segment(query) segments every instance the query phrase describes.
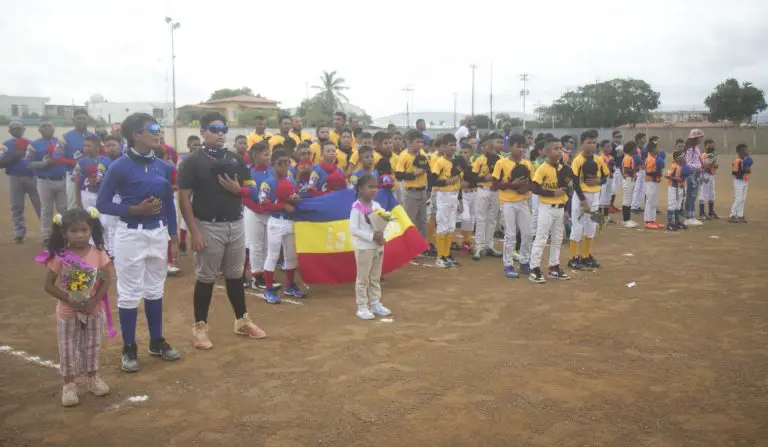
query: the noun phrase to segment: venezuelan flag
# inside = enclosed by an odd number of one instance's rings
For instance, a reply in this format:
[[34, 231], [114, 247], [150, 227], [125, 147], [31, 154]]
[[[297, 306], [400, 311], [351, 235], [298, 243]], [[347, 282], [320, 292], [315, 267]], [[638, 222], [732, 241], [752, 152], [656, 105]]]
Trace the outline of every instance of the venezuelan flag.
[[[308, 284], [337, 284], [354, 282], [356, 278], [356, 261], [349, 228], [349, 219], [351, 208], [356, 199], [356, 192], [352, 190], [341, 190], [323, 196], [301, 200], [294, 213], [296, 246], [302, 279]], [[375, 199], [384, 209], [392, 214], [393, 220], [389, 224], [385, 233], [386, 243], [384, 247], [383, 273], [391, 272], [403, 266], [426, 249], [427, 244], [411, 221], [403, 208], [389, 190], [380, 189]]]

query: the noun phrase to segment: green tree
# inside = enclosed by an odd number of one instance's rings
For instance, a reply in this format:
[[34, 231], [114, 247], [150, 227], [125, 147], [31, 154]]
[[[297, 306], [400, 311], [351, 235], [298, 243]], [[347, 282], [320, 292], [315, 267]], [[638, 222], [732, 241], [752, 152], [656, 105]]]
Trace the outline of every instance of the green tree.
[[511, 123], [512, 127], [515, 128], [522, 127], [523, 123], [522, 119], [518, 118], [513, 118], [508, 114], [504, 112], [500, 112], [495, 115], [495, 129], [501, 129], [503, 125], [507, 121]]
[[751, 122], [752, 116], [768, 108], [763, 91], [749, 82], [744, 82], [741, 86], [737, 80], [733, 78], [729, 78], [717, 86], [711, 94], [707, 96], [704, 102], [710, 111], [710, 121], [728, 120], [736, 123], [747, 122]]
[[263, 116], [266, 120], [269, 127], [277, 127], [277, 112], [271, 110], [253, 109], [244, 109], [239, 112], [237, 118], [237, 123], [239, 127], [243, 127], [250, 128], [254, 126], [254, 121], [257, 116]]
[[319, 93], [312, 98], [303, 100], [297, 109], [296, 114], [301, 117], [304, 125], [308, 127], [316, 127], [322, 124], [329, 124], [331, 116], [334, 112], [333, 108], [329, 108], [322, 93]]
[[208, 112], [207, 110], [194, 108], [190, 107], [182, 107], [177, 110], [177, 119], [179, 123], [184, 124], [191, 124], [195, 122], [199, 122], [204, 114]]
[[238, 89], [228, 89], [230, 88], [219, 89], [213, 92], [208, 100], [209, 101], [221, 99], [229, 98], [242, 95], [254, 96], [254, 93], [251, 88], [247, 87], [243, 87]]
[[363, 126], [369, 126], [373, 123], [372, 117], [367, 114], [368, 113], [363, 112], [362, 114], [352, 113], [349, 114], [349, 118], [357, 118], [358, 122]]
[[[319, 85], [312, 86], [313, 89], [319, 90], [319, 94], [323, 99], [326, 108], [333, 111], [331, 114], [336, 111], [341, 110], [342, 100], [350, 102], [343, 92], [349, 89], [345, 84], [345, 79], [338, 76], [336, 71], [329, 72], [323, 71], [323, 73], [320, 77], [321, 84]], [[331, 118], [330, 114], [328, 118]]]
[[575, 90], [566, 92], [550, 106], [537, 108], [536, 112], [539, 116], [539, 121], [551, 122], [553, 117], [556, 124], [574, 127], [614, 127], [625, 124], [634, 124], [645, 121], [649, 111], [658, 108], [660, 94], [652, 89], [650, 85], [643, 80], [629, 79], [618, 79], [581, 86]]
[[473, 118], [474, 123], [477, 129], [487, 129], [491, 127], [490, 119], [488, 115], [484, 115], [483, 114], [479, 115], [475, 115]]

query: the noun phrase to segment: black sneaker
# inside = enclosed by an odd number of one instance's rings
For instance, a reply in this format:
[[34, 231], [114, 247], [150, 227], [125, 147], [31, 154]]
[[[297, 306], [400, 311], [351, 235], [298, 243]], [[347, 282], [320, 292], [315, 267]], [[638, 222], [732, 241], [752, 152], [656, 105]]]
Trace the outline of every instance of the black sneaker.
[[546, 280], [543, 275], [540, 268], [536, 267], [530, 271], [529, 278], [529, 280], [535, 283], [541, 284], [542, 283], [546, 283]]
[[436, 258], [437, 256], [437, 252], [436, 248], [433, 244], [429, 244], [429, 247], [427, 251], [427, 256], [429, 257]]
[[263, 275], [257, 275], [252, 278], [250, 287], [254, 289], [261, 290], [266, 290], [266, 286], [265, 281]]
[[549, 267], [548, 272], [548, 276], [553, 279], [566, 280], [568, 280], [572, 278], [565, 272], [561, 269], [559, 265]]
[[452, 251], [459, 251], [461, 250], [461, 246], [457, 243], [452, 241], [450, 249]]
[[14, 243], [17, 244], [22, 244], [23, 242], [23, 237], [15, 237], [14, 239]]
[[124, 345], [123, 350], [121, 368], [122, 371], [131, 373], [139, 371], [139, 364], [137, 352], [137, 344], [132, 344], [130, 345]]
[[585, 266], [580, 257], [578, 256], [575, 257], [568, 261], [568, 267], [572, 269], [573, 270], [583, 270]]
[[161, 337], [150, 341], [149, 350], [149, 355], [161, 357], [163, 360], [170, 361], [180, 360], [180, 354], [175, 349], [170, 346], [164, 338]]
[[669, 223], [666, 227], [666, 230], [669, 231], [678, 231], [679, 229], [676, 225], [670, 224]]
[[586, 258], [582, 259], [582, 262], [586, 267], [594, 269], [600, 268], [600, 262], [597, 260], [591, 255], [590, 255]]
[[461, 264], [456, 260], [454, 259], [452, 255], [447, 257], [447, 261], [448, 261], [454, 266], [458, 266]]

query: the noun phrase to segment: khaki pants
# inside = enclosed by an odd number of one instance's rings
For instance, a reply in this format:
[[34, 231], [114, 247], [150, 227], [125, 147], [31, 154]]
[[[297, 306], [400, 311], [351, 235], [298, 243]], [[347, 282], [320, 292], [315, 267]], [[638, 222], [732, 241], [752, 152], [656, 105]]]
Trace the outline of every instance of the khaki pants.
[[198, 281], [208, 284], [215, 282], [221, 271], [226, 279], [242, 278], [245, 259], [245, 239], [243, 219], [231, 222], [209, 222], [196, 220], [198, 227], [203, 234], [206, 246], [204, 250], [195, 254], [195, 273]]
[[376, 248], [374, 249], [356, 249], [355, 253], [357, 269], [356, 288], [356, 300], [358, 308], [365, 307], [380, 302], [381, 296], [380, 278], [382, 273], [383, 257], [384, 252], [383, 248]]

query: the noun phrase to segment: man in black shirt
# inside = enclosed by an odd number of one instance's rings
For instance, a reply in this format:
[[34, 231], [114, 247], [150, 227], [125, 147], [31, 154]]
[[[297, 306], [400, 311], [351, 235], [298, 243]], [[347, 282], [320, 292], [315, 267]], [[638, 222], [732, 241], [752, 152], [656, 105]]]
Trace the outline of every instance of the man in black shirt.
[[225, 147], [227, 128], [225, 116], [213, 111], [201, 118], [201, 132], [204, 143], [201, 149], [189, 155], [180, 166], [178, 179], [180, 204], [183, 217], [189, 228], [193, 249], [196, 253], [195, 260], [196, 282], [194, 292], [194, 306], [195, 322], [193, 328], [194, 344], [197, 349], [210, 349], [212, 344], [208, 335], [207, 320], [214, 284], [220, 271], [225, 275], [227, 294], [235, 312], [236, 319], [234, 327], [235, 334], [258, 338], [267, 336], [249, 317], [246, 310], [243, 271], [245, 259], [245, 239], [243, 221], [242, 188], [253, 184], [249, 171], [242, 158]]

